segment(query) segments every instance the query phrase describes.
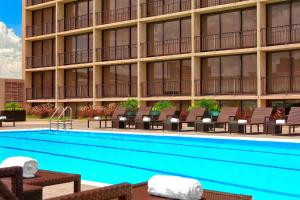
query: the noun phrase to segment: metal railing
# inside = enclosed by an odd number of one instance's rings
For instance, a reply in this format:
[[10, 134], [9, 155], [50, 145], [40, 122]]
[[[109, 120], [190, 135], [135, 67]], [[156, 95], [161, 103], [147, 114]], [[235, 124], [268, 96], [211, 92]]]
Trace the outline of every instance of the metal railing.
[[257, 78], [244, 78], [228, 77], [226, 78], [217, 78], [198, 80], [195, 81], [195, 93], [197, 96], [206, 95], [236, 95], [257, 94]]
[[69, 86], [59, 87], [58, 89], [58, 93], [59, 99], [80, 98], [92, 98], [93, 96], [93, 89], [92, 85], [88, 86], [84, 85], [81, 86]]
[[[62, 125], [64, 130], [68, 129], [67, 128], [68, 123], [70, 127], [71, 130], [73, 125], [72, 121], [72, 117], [73, 113], [72, 112], [72, 108], [69, 106], [68, 106], [64, 108], [58, 107], [57, 108], [51, 117], [50, 116], [49, 123], [49, 129], [52, 130], [52, 126], [53, 122], [52, 122], [57, 115], [60, 114], [55, 121], [54, 124], [56, 124], [57, 130], [59, 130], [61, 125]], [[70, 115], [69, 120], [66, 120], [66, 113], [68, 110]], [[59, 112], [60, 112], [61, 109], [63, 111], [59, 114]]]
[[35, 36], [44, 35], [48, 34], [55, 33], [55, 22], [50, 22], [48, 23], [39, 24], [28, 26], [26, 28], [26, 37], [31, 37]]
[[135, 83], [130, 83], [126, 82], [128, 83], [120, 83], [104, 84], [100, 84], [96, 85], [96, 92], [97, 98], [108, 97], [136, 97], [137, 95], [137, 84]]
[[229, 49], [246, 48], [256, 47], [257, 45], [257, 31], [255, 30], [247, 30], [249, 31], [235, 32], [208, 35], [196, 36], [196, 51], [200, 51], [200, 50], [204, 51], [223, 50]]
[[281, 94], [296, 93], [300, 93], [300, 76], [270, 76], [268, 77], [262, 77], [261, 86], [262, 84], [262, 94]]
[[78, 16], [77, 16], [69, 18], [62, 19], [58, 21], [59, 31], [67, 31], [81, 28], [85, 28], [89, 27], [93, 25], [93, 15], [92, 13], [84, 15]]
[[54, 99], [55, 97], [55, 88], [53, 87], [45, 87], [43, 88], [26, 88], [26, 99], [28, 100], [45, 99]]
[[300, 41], [300, 24], [292, 24], [294, 25], [289, 25], [272, 27], [264, 28], [261, 30], [262, 38], [262, 44], [265, 46], [277, 45], [284, 44], [299, 43]]
[[106, 10], [101, 12], [97, 12], [96, 15], [96, 24], [98, 25], [111, 23], [123, 21], [132, 20], [137, 18], [137, 6], [130, 6], [132, 7], [127, 7], [111, 10]]
[[169, 0], [166, 2], [163, 0], [158, 0], [156, 1], [149, 2], [143, 3], [141, 5], [141, 16], [143, 17], [147, 17], [160, 15], [178, 12], [189, 10], [191, 9], [191, 0]]
[[128, 59], [132, 59], [137, 58], [137, 46], [136, 44], [132, 44], [130, 45], [126, 45], [110, 47], [100, 48], [96, 49], [96, 53], [97, 61], [102, 61], [117, 60]]
[[85, 50], [75, 51], [69, 52], [59, 53], [59, 65], [67, 65], [74, 64], [89, 63], [93, 62], [93, 50], [91, 49], [89, 50]]
[[184, 37], [186, 38], [173, 39], [169, 40], [152, 42], [142, 43], [141, 46], [142, 52], [142, 56], [145, 57], [168, 55], [177, 54], [190, 53], [191, 51], [191, 37]]
[[166, 81], [159, 81], [147, 82], [141, 83], [142, 96], [144, 97], [159, 96], [187, 96], [191, 95], [191, 80], [174, 80], [170, 81], [164, 80]]
[[202, 8], [215, 6], [227, 4], [240, 2], [245, 1], [247, 0], [196, 0], [196, 8]]
[[26, 4], [27, 6], [31, 6], [39, 4], [49, 2], [54, 0], [27, 0]]
[[43, 56], [39, 56], [27, 57], [26, 60], [26, 67], [27, 69], [32, 68], [46, 67], [55, 66], [55, 56], [53, 55], [41, 55]]

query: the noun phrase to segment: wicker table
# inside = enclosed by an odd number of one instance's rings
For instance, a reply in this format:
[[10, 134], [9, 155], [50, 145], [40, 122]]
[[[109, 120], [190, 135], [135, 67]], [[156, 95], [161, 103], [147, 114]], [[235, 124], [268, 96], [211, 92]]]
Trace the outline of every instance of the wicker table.
[[196, 121], [195, 124], [195, 132], [209, 132], [210, 128], [211, 128], [211, 124], [209, 123], [204, 123], [201, 121]]
[[278, 125], [274, 122], [266, 122], [264, 126], [265, 132], [267, 134], [281, 134], [282, 132], [282, 126], [280, 125]]
[[234, 122], [229, 122], [228, 127], [228, 131], [230, 134], [233, 133], [246, 133], [246, 124], [240, 124], [236, 121], [232, 121]]

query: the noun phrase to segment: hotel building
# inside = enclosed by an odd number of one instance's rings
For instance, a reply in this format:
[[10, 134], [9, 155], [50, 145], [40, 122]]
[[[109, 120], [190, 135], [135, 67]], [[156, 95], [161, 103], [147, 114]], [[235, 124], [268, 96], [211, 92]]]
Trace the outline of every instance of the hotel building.
[[138, 99], [143, 105], [151, 105], [158, 100], [172, 100], [179, 110], [185, 109], [195, 100], [206, 98], [214, 98], [220, 101], [222, 106], [239, 106], [244, 112], [254, 106], [273, 106], [279, 103], [286, 105], [300, 105], [300, 0], [283, 1], [279, 0], [86, 0], [23, 0], [23, 64], [26, 92], [26, 101], [30, 104], [52, 103], [58, 106], [72, 106], [75, 112], [83, 105], [102, 105], [112, 102], [125, 101], [128, 97]]

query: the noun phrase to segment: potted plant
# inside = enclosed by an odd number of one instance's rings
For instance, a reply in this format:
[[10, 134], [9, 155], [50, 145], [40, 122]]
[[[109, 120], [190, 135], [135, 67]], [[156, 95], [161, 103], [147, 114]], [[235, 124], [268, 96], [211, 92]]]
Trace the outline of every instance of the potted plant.
[[137, 111], [138, 111], [139, 107], [138, 109], [138, 104], [139, 104], [137, 100], [135, 99], [129, 99], [126, 101], [121, 103], [121, 106], [125, 108], [126, 108], [127, 112], [126, 113], [127, 116], [135, 116]]
[[26, 112], [19, 103], [15, 102], [10, 102], [5, 104], [5, 109], [3, 112], [2, 110], [0, 115], [8, 117], [6, 118], [8, 119], [12, 119], [16, 121], [26, 121]]
[[211, 116], [216, 117], [218, 116], [220, 112], [220, 108], [219, 104], [216, 100], [212, 99], [204, 99], [196, 101], [195, 101], [193, 105], [194, 106], [192, 106], [188, 109], [190, 110], [194, 108], [198, 108], [201, 107], [206, 108], [206, 109]]
[[169, 101], [160, 101], [156, 103], [155, 103], [152, 109], [151, 114], [153, 116], [159, 116], [161, 111], [167, 108], [169, 108], [173, 107], [173, 104]]

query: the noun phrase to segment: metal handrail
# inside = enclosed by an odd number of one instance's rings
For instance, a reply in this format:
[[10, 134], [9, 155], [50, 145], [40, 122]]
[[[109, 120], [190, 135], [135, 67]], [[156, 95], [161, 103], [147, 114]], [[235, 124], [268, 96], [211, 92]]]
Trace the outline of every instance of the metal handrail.
[[51, 131], [52, 126], [51, 128], [53, 118], [55, 117], [59, 110], [61, 110], [61, 109], [60, 105], [59, 107], [57, 107], [55, 111], [51, 116], [49, 120], [49, 127]]
[[[57, 124], [57, 130], [59, 130], [59, 126], [62, 121], [63, 125], [63, 126], [66, 131], [66, 122], [65, 115], [66, 111], [70, 110], [70, 129], [72, 129], [72, 108], [69, 106], [68, 106], [64, 108], [63, 109], [61, 113], [58, 117], [56, 122]], [[51, 117], [50, 117], [49, 121], [50, 127], [50, 131], [51, 129], [52, 121], [55, 116], [61, 108], [62, 107], [58, 107]]]

